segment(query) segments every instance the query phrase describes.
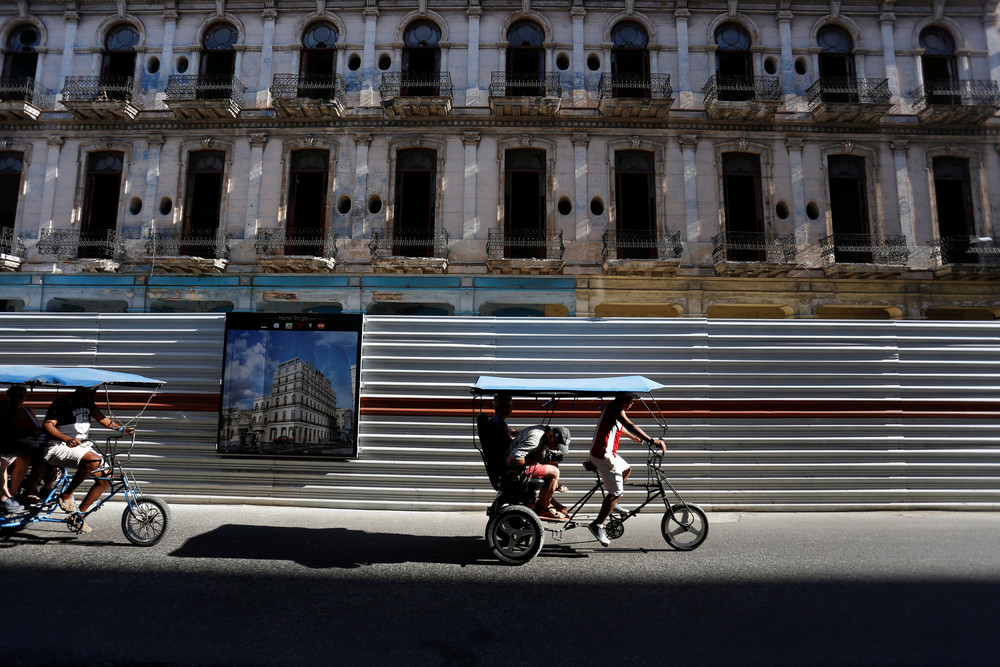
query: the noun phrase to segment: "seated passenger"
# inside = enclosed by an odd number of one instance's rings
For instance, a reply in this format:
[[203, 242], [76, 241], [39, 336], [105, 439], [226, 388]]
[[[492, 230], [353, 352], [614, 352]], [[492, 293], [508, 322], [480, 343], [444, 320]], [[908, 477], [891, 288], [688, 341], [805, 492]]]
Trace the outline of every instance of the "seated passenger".
[[557, 521], [567, 521], [566, 511], [560, 512], [553, 507], [553, 495], [559, 485], [559, 467], [552, 463], [562, 458], [562, 452], [557, 455], [556, 450], [564, 448], [567, 452], [570, 441], [570, 431], [564, 427], [550, 427], [546, 425], [536, 425], [525, 429], [519, 433], [512, 443], [507, 462], [508, 466], [524, 472], [529, 478], [544, 480], [534, 509], [541, 519]]
[[[42, 461], [40, 435], [41, 429], [32, 411], [23, 404], [28, 391], [22, 385], [13, 385], [7, 389], [7, 405], [0, 414], [0, 432], [3, 438], [0, 442], [0, 468], [3, 468], [3, 489], [0, 496], [0, 506], [9, 511], [20, 511], [24, 507], [13, 497], [19, 495], [29, 465], [40, 466]], [[9, 487], [6, 478], [9, 463], [10, 477]]]
[[506, 441], [509, 447], [510, 441], [517, 435], [517, 431], [508, 425], [506, 420], [512, 413], [512, 399], [510, 395], [506, 394], [498, 394], [493, 401], [493, 405], [494, 415], [490, 419], [488, 423], [492, 428], [495, 436]]
[[[91, 528], [84, 522], [81, 513], [86, 512], [109, 485], [110, 471], [105, 469], [103, 457], [93, 448], [93, 443], [88, 439], [92, 418], [105, 427], [128, 434], [134, 433], [134, 429], [123, 427], [101, 413], [93, 402], [97, 387], [85, 388], [76, 388], [73, 393], [61, 396], [53, 401], [46, 414], [43, 427], [49, 441], [44, 461], [55, 467], [72, 467], [77, 469], [67, 489], [58, 499], [59, 506], [70, 515], [70, 526], [82, 532], [90, 532]], [[86, 478], [95, 476], [95, 482], [78, 508], [72, 494]]]

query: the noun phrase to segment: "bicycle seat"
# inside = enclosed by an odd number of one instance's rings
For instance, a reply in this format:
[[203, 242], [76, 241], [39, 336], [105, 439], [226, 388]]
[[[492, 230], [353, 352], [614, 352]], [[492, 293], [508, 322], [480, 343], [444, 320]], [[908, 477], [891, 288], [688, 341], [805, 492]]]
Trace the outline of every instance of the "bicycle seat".
[[596, 473], [597, 469], [593, 462], [588, 459], [583, 462], [583, 467], [588, 471]]

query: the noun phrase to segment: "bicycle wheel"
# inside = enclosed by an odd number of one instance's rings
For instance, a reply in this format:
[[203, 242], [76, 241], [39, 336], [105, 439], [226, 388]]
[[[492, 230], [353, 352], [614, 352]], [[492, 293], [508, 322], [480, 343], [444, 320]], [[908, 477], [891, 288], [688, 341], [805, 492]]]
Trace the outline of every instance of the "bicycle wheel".
[[663, 517], [661, 523], [661, 529], [664, 539], [674, 548], [680, 550], [692, 550], [701, 545], [708, 533], [708, 522], [705, 513], [699, 508], [693, 505], [675, 504]]
[[503, 508], [492, 517], [488, 523], [486, 536], [489, 547], [494, 556], [503, 563], [514, 565], [521, 565], [528, 562], [538, 554], [544, 542], [544, 532], [537, 516], [529, 508], [519, 505], [512, 505]]
[[617, 518], [610, 518], [605, 524], [605, 533], [612, 540], [620, 538], [624, 533], [624, 524], [622, 520]]
[[169, 527], [170, 513], [168, 505], [158, 497], [145, 495], [137, 497], [133, 506], [125, 509], [122, 516], [122, 529], [125, 536], [130, 542], [138, 546], [152, 546], [158, 543], [165, 535]]

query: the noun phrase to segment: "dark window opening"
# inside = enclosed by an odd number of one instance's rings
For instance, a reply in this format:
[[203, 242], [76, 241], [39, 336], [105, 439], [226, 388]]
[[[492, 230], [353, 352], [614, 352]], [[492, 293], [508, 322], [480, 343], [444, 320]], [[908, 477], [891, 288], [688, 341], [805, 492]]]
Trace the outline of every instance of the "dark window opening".
[[924, 51], [921, 57], [921, 67], [928, 104], [946, 105], [961, 104], [961, 98], [954, 89], [957, 78], [957, 64], [955, 56], [955, 42], [951, 35], [944, 29], [932, 26], [924, 29], [919, 36], [919, 44]]
[[440, 28], [432, 22], [420, 20], [413, 23], [408, 27], [404, 35], [404, 48], [402, 54], [402, 71], [404, 75], [404, 85], [399, 93], [404, 96], [421, 96], [434, 95], [436, 91], [435, 79], [440, 67], [440, 50], [438, 46], [441, 36]]
[[752, 80], [753, 72], [750, 35], [736, 23], [725, 23], [716, 29], [715, 38], [717, 48], [716, 55], [716, 71], [718, 83], [718, 100], [723, 101], [745, 101], [753, 99], [753, 89]]
[[13, 229], [16, 221], [16, 214], [20, 191], [23, 166], [23, 155], [19, 153], [0, 153], [0, 227], [4, 228]]
[[521, 20], [512, 24], [507, 33], [508, 45], [506, 52], [506, 75], [508, 79], [506, 96], [540, 96], [544, 94], [543, 77], [545, 71], [544, 64], [544, 30], [533, 21]]
[[854, 249], [861, 245], [870, 245], [870, 241], [867, 237], [870, 232], [864, 157], [840, 155], [828, 157], [828, 171], [830, 195], [830, 210], [834, 239], [835, 261], [839, 263], [872, 263], [872, 252]]
[[727, 258], [731, 261], [763, 261], [766, 257], [763, 247], [757, 248], [749, 247], [763, 241], [764, 221], [760, 161], [759, 155], [747, 153], [725, 153], [723, 157], [723, 189], [725, 220], [725, 229], [727, 241]]
[[975, 233], [975, 229], [969, 161], [963, 158], [938, 157], [933, 159], [933, 169], [939, 238], [947, 240], [943, 246], [944, 255], [942, 258], [945, 263], [975, 263], [979, 260], [969, 249]]
[[614, 46], [611, 53], [611, 68], [613, 80], [616, 84], [613, 88], [615, 97], [650, 98], [651, 94], [649, 86], [649, 75], [650, 71], [649, 56], [647, 49], [648, 37], [644, 29], [640, 24], [630, 21], [624, 21], [614, 27], [611, 35]]
[[[222, 200], [225, 163], [225, 153], [221, 151], [197, 151], [190, 154], [187, 175], [182, 234], [185, 240], [201, 239], [203, 249], [206, 243], [215, 239], [219, 226]], [[198, 251], [199, 245], [195, 244], [181, 244], [180, 255], [204, 254]]]
[[300, 65], [301, 84], [297, 96], [315, 99], [331, 99], [336, 95], [333, 84], [337, 58], [336, 43], [339, 37], [336, 27], [326, 22], [318, 22], [310, 26], [303, 36], [303, 48]]
[[658, 255], [655, 240], [655, 213], [656, 207], [654, 185], [654, 162], [652, 153], [644, 151], [618, 151], [615, 156], [616, 202], [616, 229], [618, 237], [617, 252], [619, 259], [656, 259]]
[[436, 151], [425, 149], [406, 149], [397, 152], [393, 238], [394, 244], [392, 253], [396, 256], [430, 257], [434, 255], [436, 160]]
[[826, 25], [818, 31], [817, 40], [821, 50], [819, 57], [819, 69], [820, 79], [825, 81], [827, 85], [823, 92], [823, 101], [830, 103], [857, 103], [857, 95], [836, 88], [851, 88], [847, 80], [855, 80], [855, 66], [853, 52], [853, 42], [847, 31], [840, 26], [832, 25]]
[[204, 99], [226, 99], [233, 93], [231, 88], [235, 67], [235, 46], [237, 39], [237, 31], [228, 24], [218, 24], [205, 34], [202, 43], [202, 50], [200, 56], [200, 83], [198, 97]]
[[102, 58], [100, 79], [105, 94], [109, 99], [123, 100], [129, 98], [129, 91], [135, 71], [136, 55], [134, 48], [139, 42], [139, 33], [130, 25], [124, 24], [116, 27], [110, 31], [105, 40], [105, 48], [102, 54]]
[[24, 25], [12, 31], [8, 39], [4, 55], [4, 63], [0, 85], [0, 100], [9, 101], [18, 101], [29, 98], [29, 93], [25, 88], [29, 79], [33, 79], [36, 73], [38, 54], [36, 50], [40, 45], [41, 35], [35, 27], [30, 25]]
[[547, 256], [545, 238], [545, 151], [527, 150], [507, 150], [505, 159], [504, 216], [504, 230], [507, 241], [505, 245], [505, 258], [534, 258], [543, 259]]
[[80, 231], [80, 243], [78, 258], [107, 258], [112, 248], [108, 245], [102, 245], [103, 241], [107, 240], [110, 232], [116, 231], [123, 169], [124, 154], [120, 152], [91, 153], [88, 157]]
[[321, 256], [323, 252], [323, 242], [327, 203], [327, 182], [329, 167], [329, 152], [325, 150], [304, 150], [293, 152], [289, 180], [288, 211], [286, 222], [286, 238], [295, 240], [295, 244], [286, 245], [284, 252], [287, 255], [304, 255]]

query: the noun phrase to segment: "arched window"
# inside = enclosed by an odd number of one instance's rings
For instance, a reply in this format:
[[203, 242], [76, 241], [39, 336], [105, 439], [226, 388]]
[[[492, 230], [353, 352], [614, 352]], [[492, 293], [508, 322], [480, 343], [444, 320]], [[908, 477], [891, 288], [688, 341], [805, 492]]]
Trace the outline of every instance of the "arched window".
[[751, 53], [751, 38], [745, 29], [737, 23], [727, 22], [719, 26], [715, 31], [716, 53], [716, 71], [719, 89], [718, 97], [719, 101], [745, 101], [753, 98], [753, 69]]
[[102, 86], [109, 98], [116, 99], [126, 99], [129, 93], [135, 73], [136, 57], [135, 48], [139, 41], [139, 33], [131, 24], [118, 24], [111, 29], [105, 37], [100, 76]]
[[238, 31], [229, 23], [216, 23], [207, 30], [202, 39], [202, 50], [200, 56], [200, 97], [212, 99], [225, 98], [231, 96], [231, 85], [235, 70], [235, 47], [238, 37]]
[[23, 25], [11, 31], [5, 46], [2, 79], [0, 83], [0, 100], [24, 100], [30, 98], [30, 86], [36, 74], [38, 54], [37, 50], [41, 43], [41, 35], [38, 29], [31, 25]]
[[649, 84], [650, 62], [647, 48], [648, 36], [643, 26], [635, 21], [622, 21], [614, 26], [611, 32], [613, 46], [611, 54], [611, 69], [616, 97], [636, 97], [645, 98], [650, 97]]
[[961, 104], [961, 98], [957, 90], [957, 64], [955, 56], [955, 40], [948, 31], [940, 27], [931, 26], [922, 30], [919, 36], [919, 44], [923, 51], [921, 58], [921, 66], [924, 87], [927, 92], [927, 103], [932, 104]]
[[301, 84], [297, 96], [315, 99], [330, 99], [335, 95], [334, 82], [337, 58], [336, 43], [340, 37], [335, 25], [326, 21], [311, 23], [303, 35], [302, 42], [303, 47], [300, 64]]
[[853, 50], [853, 41], [847, 31], [841, 26], [829, 24], [821, 27], [817, 34], [817, 41], [820, 49], [819, 60], [819, 74], [823, 84], [823, 101], [830, 103], [846, 103], [856, 101], [857, 96], [845, 91], [856, 90], [856, 77]]
[[506, 50], [506, 73], [508, 84], [506, 94], [510, 96], [538, 96], [543, 94], [542, 78], [544, 74], [544, 30], [534, 21], [524, 19], [514, 22], [508, 29], [507, 34], [508, 46]]
[[117, 230], [119, 204], [124, 164], [124, 154], [116, 151], [90, 153], [88, 157], [81, 222], [81, 243], [78, 256], [82, 258], [98, 258], [107, 256], [108, 247], [102, 244], [108, 237], [108, 233]]
[[440, 51], [441, 29], [434, 23], [427, 20], [417, 20], [410, 24], [404, 32], [404, 46], [402, 54], [402, 71], [404, 75], [403, 87], [400, 92], [402, 96], [416, 96], [433, 95], [437, 89], [436, 85], [440, 66]]

